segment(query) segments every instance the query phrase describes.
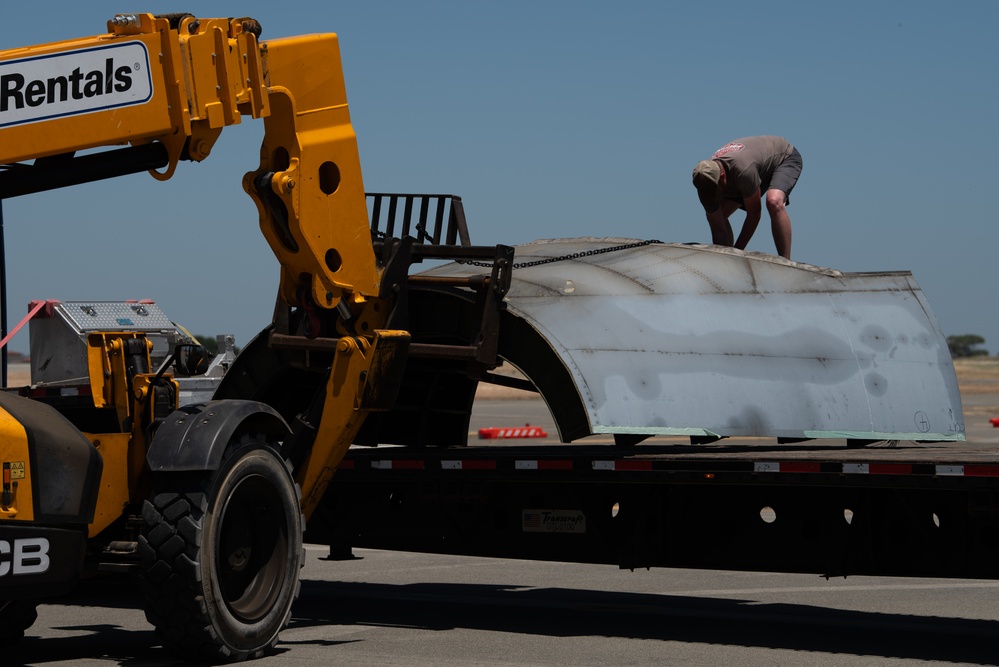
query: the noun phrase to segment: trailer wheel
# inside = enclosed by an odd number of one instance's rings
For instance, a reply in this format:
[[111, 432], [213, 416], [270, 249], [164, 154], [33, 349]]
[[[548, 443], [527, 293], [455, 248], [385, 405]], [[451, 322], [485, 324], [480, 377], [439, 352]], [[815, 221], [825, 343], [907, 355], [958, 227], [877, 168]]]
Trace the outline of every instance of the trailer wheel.
[[298, 490], [287, 464], [263, 436], [244, 436], [227, 447], [219, 470], [202, 473], [162, 473], [153, 477], [153, 496], [143, 506], [143, 531], [139, 541], [147, 617], [167, 647], [187, 658], [237, 660], [259, 657], [273, 647], [286, 624], [299, 591], [299, 571], [303, 562], [303, 524]]
[[22, 639], [26, 630], [37, 620], [36, 602], [34, 600], [14, 599], [15, 600], [0, 601], [0, 646], [6, 646], [16, 643]]

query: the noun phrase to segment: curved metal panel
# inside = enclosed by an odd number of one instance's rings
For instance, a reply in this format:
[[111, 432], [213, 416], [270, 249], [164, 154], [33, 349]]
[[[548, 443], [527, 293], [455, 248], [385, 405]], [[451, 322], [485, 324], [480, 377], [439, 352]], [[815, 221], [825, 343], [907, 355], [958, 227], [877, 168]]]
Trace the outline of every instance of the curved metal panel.
[[[570, 374], [591, 433], [711, 436], [772, 436], [782, 438], [838, 438], [884, 440], [963, 440], [963, 417], [956, 378], [946, 341], [918, 285], [908, 272], [848, 273], [788, 261], [775, 256], [704, 245], [658, 244], [605, 251], [637, 241], [632, 239], [548, 239], [516, 247], [518, 265], [549, 258], [558, 260], [515, 269], [507, 303], [510, 314], [524, 321], [546, 341]], [[461, 275], [477, 272], [467, 265], [451, 264], [429, 270], [433, 274]], [[507, 340], [504, 346], [515, 358], [517, 342]]]

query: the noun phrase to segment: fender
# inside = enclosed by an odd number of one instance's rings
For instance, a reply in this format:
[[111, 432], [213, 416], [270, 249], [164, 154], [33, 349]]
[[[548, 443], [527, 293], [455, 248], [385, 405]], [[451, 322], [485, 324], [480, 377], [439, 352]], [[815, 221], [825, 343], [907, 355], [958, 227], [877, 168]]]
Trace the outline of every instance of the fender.
[[147, 453], [147, 462], [152, 472], [204, 471], [217, 469], [220, 464], [225, 448], [237, 432], [246, 429], [283, 439], [291, 435], [291, 430], [279, 413], [267, 404], [254, 401], [229, 399], [231, 400], [215, 400], [204, 404], [186, 406], [170, 414], [158, 428]]

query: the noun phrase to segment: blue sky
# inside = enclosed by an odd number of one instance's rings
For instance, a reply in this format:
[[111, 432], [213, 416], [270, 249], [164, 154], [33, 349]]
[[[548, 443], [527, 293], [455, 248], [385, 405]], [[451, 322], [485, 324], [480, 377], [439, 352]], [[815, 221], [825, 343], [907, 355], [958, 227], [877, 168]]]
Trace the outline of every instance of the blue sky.
[[[263, 39], [328, 30], [339, 33], [347, 86], [368, 191], [451, 192], [463, 196], [474, 242], [516, 244], [549, 237], [600, 236], [708, 242], [711, 237], [689, 178], [693, 165], [732, 138], [756, 134], [782, 134], [801, 150], [805, 166], [789, 209], [794, 232], [793, 259], [847, 271], [912, 270], [946, 334], [978, 333], [992, 353], [999, 351], [999, 310], [997, 306], [999, 227], [988, 193], [993, 191], [999, 64], [995, 33], [999, 2], [700, 3], [551, 1], [487, 3], [455, 2], [130, 2], [41, 1], [4, 4], [0, 49], [105, 32], [105, 21], [118, 11], [189, 12], [203, 16], [254, 16], [264, 25]], [[270, 321], [279, 269], [257, 227], [256, 210], [239, 185], [243, 172], [255, 168], [262, 124], [251, 121], [226, 131], [207, 162], [181, 164], [174, 179], [162, 184], [143, 174], [4, 202], [10, 326], [20, 320], [30, 299], [154, 299], [173, 318], [198, 334], [234, 333], [241, 346]], [[774, 253], [768, 222], [764, 219], [749, 249]], [[28, 350], [24, 332], [12, 342], [12, 350]]]

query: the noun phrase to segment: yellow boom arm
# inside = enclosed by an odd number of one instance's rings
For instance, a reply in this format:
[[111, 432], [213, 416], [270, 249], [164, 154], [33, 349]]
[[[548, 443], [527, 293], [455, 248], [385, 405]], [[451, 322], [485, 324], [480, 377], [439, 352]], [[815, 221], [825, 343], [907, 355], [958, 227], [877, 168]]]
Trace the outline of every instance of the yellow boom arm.
[[[259, 170], [246, 175], [244, 186], [258, 206], [261, 229], [282, 267], [280, 294], [292, 306], [309, 297], [318, 308], [335, 308], [343, 299], [351, 311], [361, 311], [367, 298], [378, 295], [379, 275], [372, 250], [356, 140], [348, 112], [337, 39], [334, 33], [257, 42], [260, 26], [251, 19], [199, 19], [189, 16], [156, 17], [151, 14], [116, 15], [103, 35], [0, 52], [0, 165], [15, 165], [1, 173], [0, 198], [148, 169], [156, 179], [169, 179], [180, 159], [205, 160], [223, 128], [240, 122], [243, 115], [266, 120]], [[77, 156], [76, 152], [127, 144], [126, 150]], [[34, 165], [15, 164], [34, 159]]]

